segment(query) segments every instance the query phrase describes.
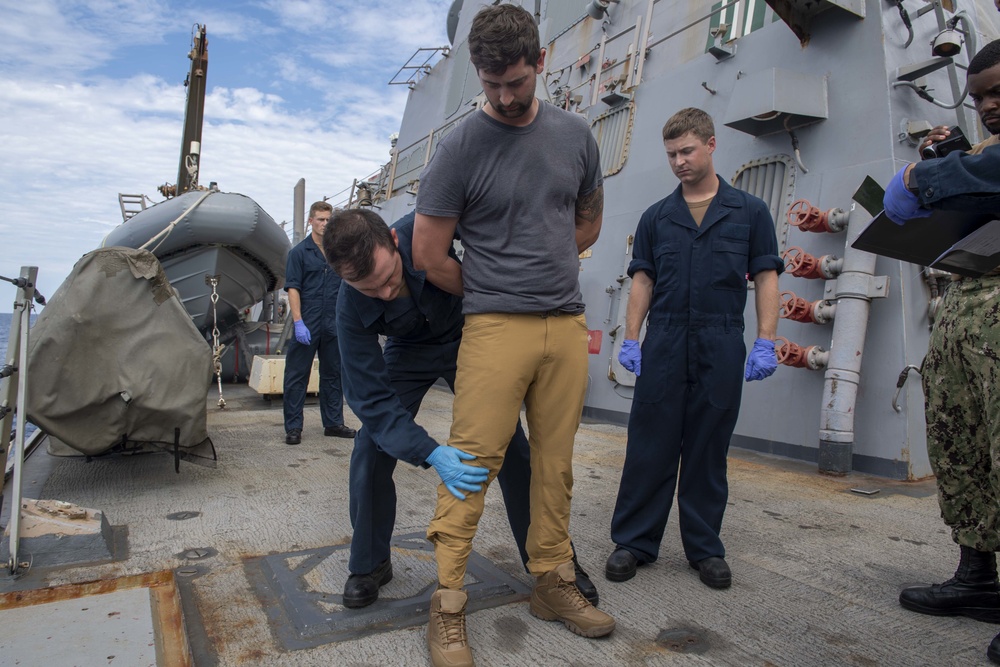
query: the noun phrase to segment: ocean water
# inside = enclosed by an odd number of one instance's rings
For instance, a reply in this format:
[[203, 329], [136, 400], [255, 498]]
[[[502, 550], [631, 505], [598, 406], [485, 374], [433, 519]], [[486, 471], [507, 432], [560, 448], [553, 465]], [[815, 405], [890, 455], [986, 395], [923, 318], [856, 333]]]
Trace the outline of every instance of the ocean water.
[[0, 313], [0, 363], [6, 363], [6, 359], [7, 343], [10, 331], [10, 327], [13, 315], [10, 313]]
[[[13, 313], [0, 313], [0, 364], [6, 363], [6, 356], [8, 345], [8, 340], [13, 317]], [[38, 316], [38, 312], [32, 312], [30, 321], [33, 326]]]

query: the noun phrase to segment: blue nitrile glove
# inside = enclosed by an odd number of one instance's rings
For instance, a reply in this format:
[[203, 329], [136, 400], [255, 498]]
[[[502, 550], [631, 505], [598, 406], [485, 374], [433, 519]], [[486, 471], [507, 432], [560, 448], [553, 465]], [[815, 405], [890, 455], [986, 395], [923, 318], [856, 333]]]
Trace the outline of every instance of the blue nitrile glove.
[[910, 219], [930, 216], [932, 211], [921, 206], [920, 202], [917, 196], [906, 188], [904, 181], [905, 167], [895, 175], [886, 188], [883, 202], [885, 215], [897, 225], [903, 225]]
[[620, 364], [627, 370], [634, 373], [638, 377], [641, 373], [641, 349], [638, 341], [635, 340], [625, 339], [620, 350], [618, 357]]
[[307, 345], [311, 343], [311, 335], [309, 329], [302, 320], [294, 321], [294, 334], [296, 341], [302, 344]]
[[461, 450], [450, 446], [439, 446], [427, 457], [426, 462], [435, 468], [444, 484], [451, 494], [462, 501], [467, 497], [459, 491], [477, 492], [482, 490], [482, 483], [486, 482], [489, 472], [486, 468], [467, 465], [461, 461], [474, 461], [476, 457]]
[[777, 362], [774, 341], [761, 338], [757, 338], [746, 362], [745, 371], [745, 381], [763, 380], [773, 374], [777, 367]]

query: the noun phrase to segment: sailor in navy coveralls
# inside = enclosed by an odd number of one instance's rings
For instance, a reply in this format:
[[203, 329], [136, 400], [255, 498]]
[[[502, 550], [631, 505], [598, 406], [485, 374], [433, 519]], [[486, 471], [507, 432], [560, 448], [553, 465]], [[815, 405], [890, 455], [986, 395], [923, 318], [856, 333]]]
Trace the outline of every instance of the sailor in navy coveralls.
[[[684, 109], [664, 126], [664, 139], [671, 168], [682, 184], [669, 196], [647, 209], [638, 223], [628, 275], [634, 279], [627, 308], [625, 338], [619, 360], [637, 376], [629, 422], [626, 457], [610, 534], [617, 547], [606, 564], [606, 577], [615, 582], [634, 577], [636, 565], [655, 562], [676, 489], [678, 497], [680, 533], [686, 557], [706, 585], [723, 589], [732, 583], [719, 533], [728, 497], [727, 450], [738, 417], [743, 381], [763, 379], [777, 368], [773, 344], [778, 314], [777, 276], [782, 270], [771, 214], [763, 201], [729, 185], [715, 174], [712, 157], [715, 147], [714, 127], [709, 116], [698, 109]], [[744, 318], [748, 277], [754, 281], [759, 336], [745, 366]], [[647, 331], [640, 351], [637, 334], [648, 312]]]
[[314, 359], [319, 354], [319, 405], [325, 435], [353, 439], [355, 432], [344, 424], [339, 350], [337, 341], [336, 309], [341, 280], [327, 262], [318, 244], [322, 242], [322, 234], [332, 214], [332, 206], [324, 202], [315, 202], [310, 209], [309, 222], [312, 228], [311, 234], [290, 250], [288, 254], [285, 283], [295, 330], [286, 350], [283, 389], [284, 424], [287, 444], [300, 444], [303, 425], [303, 412], [309, 379]]

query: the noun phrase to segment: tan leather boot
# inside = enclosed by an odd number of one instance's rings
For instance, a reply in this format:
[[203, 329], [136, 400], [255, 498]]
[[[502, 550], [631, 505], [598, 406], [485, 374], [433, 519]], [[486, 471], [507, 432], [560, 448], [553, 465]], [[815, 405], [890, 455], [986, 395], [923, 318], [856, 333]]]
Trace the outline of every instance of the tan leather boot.
[[608, 635], [615, 629], [616, 623], [612, 617], [592, 605], [580, 592], [576, 586], [573, 562], [569, 561], [537, 578], [536, 585], [532, 593], [530, 604], [530, 612], [537, 617], [546, 620], [561, 620], [572, 632], [585, 637], [600, 637]]
[[465, 614], [467, 595], [464, 591], [445, 589], [439, 589], [431, 595], [427, 636], [432, 666], [437, 667], [474, 667], [474, 663], [466, 635]]

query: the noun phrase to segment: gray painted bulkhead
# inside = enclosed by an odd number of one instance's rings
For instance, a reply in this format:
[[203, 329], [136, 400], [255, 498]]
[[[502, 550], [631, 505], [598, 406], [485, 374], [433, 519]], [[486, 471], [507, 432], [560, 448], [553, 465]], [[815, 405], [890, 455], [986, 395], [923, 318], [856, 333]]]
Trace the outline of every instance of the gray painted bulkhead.
[[[934, 13], [912, 18], [915, 35], [910, 48], [902, 49], [907, 36], [895, 7], [878, 0], [867, 0], [864, 20], [834, 7], [812, 17], [810, 42], [804, 47], [788, 26], [768, 10], [765, 25], [736, 39], [735, 56], [720, 61], [706, 52], [710, 23], [707, 19], [664, 41], [656, 42], [712, 11], [712, 2], [658, 0], [654, 5], [641, 83], [631, 91], [635, 107], [628, 157], [621, 171], [606, 178], [604, 227], [590, 257], [582, 258], [580, 279], [590, 329], [603, 331], [600, 353], [591, 356], [585, 416], [625, 424], [630, 407], [632, 381], [615, 360], [621, 336], [609, 335], [623, 320], [629, 280], [619, 282], [629, 258], [628, 238], [643, 211], [675, 188], [659, 135], [666, 118], [684, 106], [698, 106], [714, 116], [717, 136], [716, 170], [729, 181], [744, 163], [781, 154], [795, 162], [787, 132], [755, 137], [724, 125], [740, 102], [731, 96], [740, 78], [773, 67], [826, 82], [827, 118], [796, 130], [805, 172], [795, 167], [792, 200], [806, 199], [824, 211], [837, 207], [870, 219], [850, 198], [868, 174], [884, 185], [904, 162], [919, 159], [914, 143], [899, 137], [906, 120], [926, 120], [933, 124], [956, 124], [956, 114], [919, 99], [912, 90], [891, 87], [897, 67], [928, 59], [937, 24]], [[854, 469], [900, 479], [930, 476], [924, 433], [923, 396], [915, 373], [902, 391], [899, 414], [891, 406], [899, 373], [907, 364], [921, 364], [929, 334], [928, 291], [918, 266], [879, 257], [874, 275], [889, 277], [888, 298], [872, 299], [855, 411]], [[824, 372], [780, 366], [770, 379], [745, 385], [740, 419], [732, 442], [734, 446], [816, 462]], [[400, 156], [416, 143], [425, 152], [427, 136], [470, 111], [479, 92], [465, 42], [474, 12], [488, 2], [465, 1], [452, 52], [412, 88], [397, 143]], [[576, 110], [592, 121], [610, 108], [599, 100], [591, 106], [590, 68], [573, 65], [587, 52], [596, 63], [601, 23], [581, 16], [587, 4], [582, 0], [541, 2], [543, 46], [549, 41], [545, 79], [539, 77], [538, 97], [550, 99], [558, 87], [582, 98]], [[604, 57], [623, 63], [635, 31], [627, 32], [647, 12], [648, 0], [624, 0], [611, 6], [607, 35], [627, 34], [607, 42]], [[789, 227], [783, 248], [797, 246], [817, 257], [830, 254], [843, 258], [847, 233], [815, 234]], [[833, 326], [780, 321], [777, 333], [795, 343], [831, 349]], [[404, 185], [418, 176], [422, 158], [410, 160], [408, 177], [395, 182], [394, 196], [380, 204], [382, 217], [390, 222], [411, 210], [415, 199]], [[1000, 22], [992, 2], [981, 0], [966, 7], [978, 29], [979, 47], [1000, 35]], [[824, 298], [825, 281], [782, 275], [779, 286], [811, 302]], [[945, 70], [927, 77], [933, 94], [948, 103], [954, 100]], [[750, 347], [757, 333], [752, 291], [746, 309], [746, 343]], [[982, 132], [974, 112], [967, 111], [966, 127]], [[607, 379], [612, 368], [623, 384]], [[624, 70], [619, 64], [600, 80]], [[533, 13], [535, 1], [520, 2]], [[964, 65], [969, 57], [964, 53], [955, 60]], [[956, 70], [964, 84], [964, 69]], [[786, 223], [779, 215], [779, 232]]]

